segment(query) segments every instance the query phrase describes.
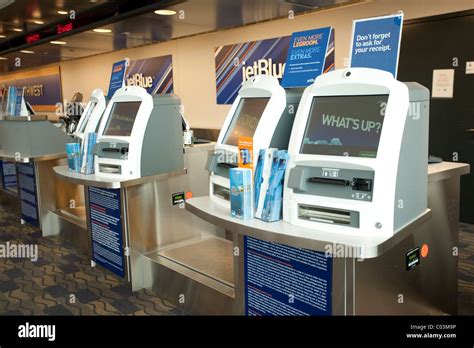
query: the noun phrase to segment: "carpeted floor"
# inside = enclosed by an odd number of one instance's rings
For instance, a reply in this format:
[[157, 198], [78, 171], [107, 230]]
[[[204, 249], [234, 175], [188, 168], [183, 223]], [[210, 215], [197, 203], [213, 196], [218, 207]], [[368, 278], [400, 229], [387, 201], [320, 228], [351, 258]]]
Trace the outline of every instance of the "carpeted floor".
[[182, 313], [168, 303], [146, 291], [132, 292], [130, 287], [124, 281], [99, 267], [91, 268], [89, 260], [76, 252], [73, 248], [65, 246], [57, 237], [41, 238], [41, 232], [27, 225], [20, 225], [20, 217], [0, 205], [0, 243], [38, 244], [39, 259], [34, 262], [27, 259], [4, 258], [0, 259], [0, 315], [176, 315]]
[[[0, 315], [182, 315], [181, 311], [147, 291], [132, 292], [124, 281], [99, 267], [91, 268], [90, 261], [71, 247], [66, 246], [56, 237], [42, 238], [40, 231], [27, 225], [19, 225], [19, 216], [0, 203], [0, 243], [39, 244], [39, 259], [35, 262], [26, 259], [0, 258]], [[474, 315], [474, 225], [461, 224], [459, 239], [459, 263], [458, 310], [460, 315]]]

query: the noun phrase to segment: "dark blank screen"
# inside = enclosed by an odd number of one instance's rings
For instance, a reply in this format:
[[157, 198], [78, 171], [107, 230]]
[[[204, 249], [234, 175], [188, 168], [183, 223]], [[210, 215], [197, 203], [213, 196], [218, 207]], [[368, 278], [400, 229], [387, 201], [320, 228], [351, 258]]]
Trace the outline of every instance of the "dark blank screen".
[[141, 102], [115, 102], [112, 108], [111, 113], [104, 131], [104, 135], [113, 136], [130, 136]]
[[314, 97], [311, 108], [300, 152], [306, 154], [365, 157], [376, 157], [383, 124], [388, 95], [334, 96]]
[[262, 115], [270, 99], [271, 98], [266, 97], [264, 98], [242, 98], [239, 103], [233, 118], [229, 126], [226, 134], [222, 142], [227, 145], [238, 146], [239, 137], [253, 137]]

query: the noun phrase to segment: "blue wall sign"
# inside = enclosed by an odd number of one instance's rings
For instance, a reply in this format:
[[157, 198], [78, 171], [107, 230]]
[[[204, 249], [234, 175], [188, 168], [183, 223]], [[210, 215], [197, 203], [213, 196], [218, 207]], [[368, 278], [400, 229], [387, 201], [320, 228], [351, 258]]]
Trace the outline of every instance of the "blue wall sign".
[[353, 30], [350, 57], [351, 55], [350, 67], [363, 67], [379, 69], [392, 73], [396, 79], [397, 73], [402, 30], [403, 24], [403, 13], [399, 13], [394, 15], [372, 18], [356, 20], [353, 23]]
[[[10, 86], [14, 86], [20, 89], [25, 88], [24, 93], [24, 97], [25, 101], [30, 103], [36, 111], [43, 112], [54, 112], [57, 108], [57, 104], [63, 102], [62, 97], [61, 77], [59, 67], [52, 67], [48, 68], [41, 68], [37, 73], [33, 72], [32, 74], [16, 74], [13, 76], [7, 75], [0, 77], [0, 83], [10, 87]], [[7, 113], [11, 114], [14, 113], [14, 109]]]
[[244, 237], [244, 270], [245, 314], [253, 316], [265, 316], [274, 315], [278, 316], [301, 315], [332, 315], [332, 300], [331, 296], [332, 284], [332, 258], [327, 258], [324, 253], [291, 247], [281, 244], [264, 241], [249, 237]]
[[35, 168], [33, 163], [20, 163], [17, 165], [18, 177], [18, 183], [20, 200], [21, 208], [21, 218], [26, 222], [31, 225], [36, 227], [40, 227], [40, 224], [38, 214], [38, 206], [37, 189], [35, 172]]
[[105, 189], [93, 187], [88, 187], [89, 203], [88, 208], [88, 212], [91, 229], [92, 245], [92, 257], [93, 261], [121, 277], [125, 277], [125, 265], [121, 213], [120, 189]]
[[110, 99], [114, 95], [115, 91], [123, 87], [125, 83], [124, 82], [125, 75], [127, 68], [129, 64], [129, 59], [127, 58], [123, 60], [115, 63], [114, 62], [112, 69], [109, 86], [108, 92], [108, 96]]
[[335, 65], [334, 58], [335, 58], [334, 51], [334, 30], [330, 27], [323, 28], [293, 33], [291, 39], [290, 46], [286, 60], [285, 70], [282, 82], [282, 86], [286, 88], [293, 87], [305, 87], [313, 83], [316, 77], [322, 74], [334, 69]]

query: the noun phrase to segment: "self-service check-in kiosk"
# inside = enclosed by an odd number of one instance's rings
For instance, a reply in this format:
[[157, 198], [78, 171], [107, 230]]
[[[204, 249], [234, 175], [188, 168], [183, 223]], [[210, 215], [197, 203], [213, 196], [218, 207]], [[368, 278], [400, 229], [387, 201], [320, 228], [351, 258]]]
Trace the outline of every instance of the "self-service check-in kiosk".
[[390, 73], [372, 69], [355, 68], [327, 73], [318, 77], [315, 83], [305, 90], [297, 114], [289, 146], [290, 159], [286, 177], [284, 208], [284, 219], [294, 225], [337, 233], [352, 233], [358, 235], [383, 235], [388, 238], [423, 214], [427, 208], [427, 177], [429, 93], [425, 87], [415, 83], [405, 84], [394, 79]]
[[[297, 111], [288, 150], [290, 157], [285, 179], [283, 220], [269, 223], [257, 219], [242, 220], [231, 217], [228, 210], [209, 197], [198, 197], [187, 201], [186, 208], [194, 214], [232, 233], [234, 249], [240, 252], [234, 268], [235, 296], [235, 313], [251, 315], [300, 315], [453, 314], [457, 312], [457, 259], [456, 254], [459, 229], [459, 198], [460, 176], [469, 172], [469, 166], [461, 163], [439, 163], [427, 166], [429, 91], [418, 83], [402, 83], [386, 72], [363, 68], [352, 68], [327, 73], [318, 77], [313, 85], [306, 88]], [[294, 305], [287, 300], [294, 297]]]
[[255, 158], [261, 149], [272, 148], [287, 149], [290, 134], [301, 93], [301, 89], [294, 89], [286, 90], [280, 86], [277, 79], [268, 75], [258, 75], [247, 80], [242, 86], [236, 99], [231, 108], [220, 132], [215, 148], [215, 154], [208, 160], [207, 167], [211, 173], [210, 188], [210, 195], [216, 202], [226, 206], [229, 206], [229, 169], [238, 165], [238, 142], [241, 137], [253, 137], [253, 151]]
[[[70, 173], [65, 166], [55, 168], [56, 175], [64, 181], [85, 186], [87, 229], [78, 243], [86, 248], [94, 263], [106, 268], [129, 281], [133, 290], [148, 289], [171, 301], [178, 299], [169, 284], [194, 284], [204, 289], [199, 292], [211, 290], [201, 282], [219, 283], [228, 293], [232, 287], [216, 282], [215, 277], [224, 271], [210, 265], [222, 249], [231, 265], [232, 259], [231, 242], [224, 239], [224, 231], [195, 217], [184, 209], [184, 202], [188, 196], [201, 196], [208, 193], [209, 173], [203, 165], [213, 150], [213, 143], [183, 148], [182, 111], [180, 98], [175, 95], [150, 95], [141, 87], [132, 86], [118, 89], [109, 102], [98, 129], [98, 138], [95, 147], [95, 174]], [[193, 281], [196, 277], [201, 280], [198, 285]], [[211, 276], [203, 276], [211, 268]], [[227, 303], [227, 295], [223, 301]]]
[[102, 89], [95, 89], [92, 93], [81, 117], [79, 121], [75, 131], [73, 135], [79, 139], [84, 140], [85, 135], [91, 132], [97, 132], [100, 121], [106, 107], [106, 102]]
[[183, 169], [182, 130], [180, 111], [180, 99], [174, 95], [160, 95], [150, 96], [145, 89], [135, 86], [128, 86], [116, 91], [105, 111], [99, 127], [96, 149], [95, 172], [97, 176], [113, 178], [136, 178]]

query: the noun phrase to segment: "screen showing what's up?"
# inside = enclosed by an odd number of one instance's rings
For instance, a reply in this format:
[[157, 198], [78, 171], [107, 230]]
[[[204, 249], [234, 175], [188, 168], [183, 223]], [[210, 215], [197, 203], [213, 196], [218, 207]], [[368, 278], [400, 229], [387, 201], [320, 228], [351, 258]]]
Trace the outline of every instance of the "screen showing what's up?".
[[304, 135], [300, 153], [305, 154], [362, 157], [372, 158], [376, 157], [386, 109], [388, 95], [362, 95], [360, 96], [328, 96], [314, 97]]

